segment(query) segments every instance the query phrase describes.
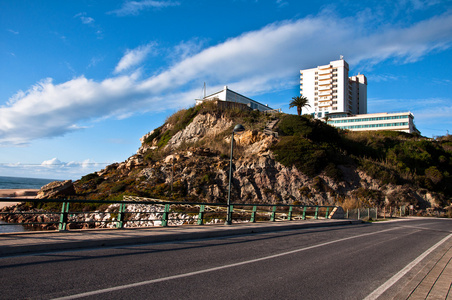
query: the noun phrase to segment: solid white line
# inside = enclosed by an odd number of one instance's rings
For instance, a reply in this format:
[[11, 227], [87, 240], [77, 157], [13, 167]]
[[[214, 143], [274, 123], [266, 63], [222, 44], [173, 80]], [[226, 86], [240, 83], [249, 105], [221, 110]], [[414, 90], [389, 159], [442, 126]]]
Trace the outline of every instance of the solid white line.
[[124, 285], [103, 289], [67, 296], [53, 299], [56, 300], [63, 300], [76, 299], [120, 290], [130, 288], [151, 284], [165, 281], [187, 277], [196, 275], [220, 270], [239, 266], [257, 262], [267, 260], [284, 256], [324, 246], [330, 245], [334, 243], [340, 242], [356, 238], [372, 235], [394, 230], [402, 228], [396, 227], [394, 228], [386, 229], [381, 231], [363, 234], [336, 240], [315, 245], [290, 251], [268, 256], [231, 264], [197, 271], [176, 275], [140, 282]]
[[388, 280], [382, 285], [367, 296], [364, 300], [371, 300], [376, 299], [380, 296], [401, 278], [406, 274], [429, 254], [445, 242], [452, 236], [452, 234], [450, 234], [444, 238], [433, 246], [427, 250], [396, 274]]

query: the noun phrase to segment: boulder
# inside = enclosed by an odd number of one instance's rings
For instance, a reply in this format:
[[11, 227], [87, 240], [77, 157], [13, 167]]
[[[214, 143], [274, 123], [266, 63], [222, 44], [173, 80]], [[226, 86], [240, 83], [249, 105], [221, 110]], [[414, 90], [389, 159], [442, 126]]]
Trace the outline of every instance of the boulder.
[[68, 180], [64, 181], [55, 181], [48, 184], [42, 187], [38, 193], [36, 197], [38, 199], [48, 199], [67, 196], [76, 194], [75, 193], [75, 191], [72, 180]]

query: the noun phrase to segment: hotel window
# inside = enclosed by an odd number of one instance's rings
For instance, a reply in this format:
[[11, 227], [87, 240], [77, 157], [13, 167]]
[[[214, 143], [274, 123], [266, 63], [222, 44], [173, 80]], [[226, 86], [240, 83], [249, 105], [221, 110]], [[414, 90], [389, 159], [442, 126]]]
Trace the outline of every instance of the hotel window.
[[315, 85], [318, 85], [318, 82], [315, 82]]
[[315, 92], [316, 97], [318, 94], [318, 92]]
[[318, 87], [315, 87], [315, 90], [318, 90]]
[[318, 80], [318, 77], [316, 75], [315, 80]]
[[318, 75], [318, 72], [315, 72], [315, 75]]

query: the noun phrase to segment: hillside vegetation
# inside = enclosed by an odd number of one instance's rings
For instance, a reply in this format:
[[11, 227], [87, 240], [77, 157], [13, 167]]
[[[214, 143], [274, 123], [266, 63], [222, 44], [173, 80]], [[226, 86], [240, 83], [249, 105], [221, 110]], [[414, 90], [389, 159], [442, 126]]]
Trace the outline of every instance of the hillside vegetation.
[[[452, 137], [448, 135], [434, 140], [398, 132], [381, 131], [377, 132], [354, 132], [339, 130], [311, 117], [282, 114], [268, 114], [236, 108], [223, 108], [211, 101], [201, 105], [179, 111], [167, 118], [166, 123], [142, 137], [142, 145], [137, 153], [124, 162], [111, 165], [99, 172], [86, 175], [74, 183], [76, 193], [72, 198], [103, 199], [121, 199], [124, 194], [182, 201], [225, 202], [228, 178], [230, 138], [234, 125], [241, 124], [248, 130], [242, 135], [237, 137], [234, 153], [233, 198], [238, 202], [256, 203], [261, 202], [357, 205], [377, 205], [412, 204], [420, 208], [443, 208], [451, 204], [452, 194]], [[273, 120], [279, 120], [272, 130], [277, 137], [263, 133]]]

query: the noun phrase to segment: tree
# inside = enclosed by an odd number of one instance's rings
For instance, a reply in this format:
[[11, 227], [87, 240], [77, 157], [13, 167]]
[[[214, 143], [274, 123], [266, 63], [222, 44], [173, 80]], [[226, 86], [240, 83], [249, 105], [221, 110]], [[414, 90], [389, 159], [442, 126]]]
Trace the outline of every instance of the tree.
[[292, 100], [289, 105], [289, 109], [293, 107], [297, 107], [297, 111], [299, 117], [300, 116], [302, 111], [302, 108], [308, 106], [310, 107], [308, 98], [304, 96], [295, 96], [297, 97], [292, 97]]

